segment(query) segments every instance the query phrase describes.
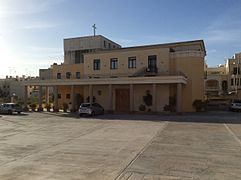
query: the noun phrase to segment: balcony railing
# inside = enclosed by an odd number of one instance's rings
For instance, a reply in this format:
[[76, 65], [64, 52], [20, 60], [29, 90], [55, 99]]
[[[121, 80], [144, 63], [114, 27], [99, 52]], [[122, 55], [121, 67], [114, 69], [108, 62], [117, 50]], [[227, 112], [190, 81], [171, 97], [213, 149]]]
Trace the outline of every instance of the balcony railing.
[[[66, 76], [64, 76], [59, 79], [56, 77], [51, 78], [59, 81], [64, 80], [86, 79], [97, 78], [95, 79], [102, 78], [109, 78], [128, 77], [138, 77], [157, 76], [182, 76], [186, 78], [188, 77], [182, 72], [180, 71], [173, 72], [165, 71], [161, 71], [156, 67], [144, 67], [133, 73], [128, 72], [122, 73], [116, 73], [111, 71], [108, 73], [99, 73], [93, 74], [95, 73], [87, 74], [83, 75], [79, 77], [74, 76], [70, 76], [68, 79]], [[44, 80], [45, 82], [45, 79], [39, 78], [39, 80]], [[49, 80], [51, 79], [46, 79], [46, 81]]]
[[142, 68], [144, 69], [140, 69], [142, 70], [132, 74], [123, 73], [119, 73], [111, 74], [113, 73], [97, 74], [88, 74], [84, 75], [83, 79], [90, 78], [110, 78], [127, 77], [138, 77], [155, 76], [182, 76], [186, 78], [186, 75], [182, 72], [178, 71], [178, 72], [169, 73], [171, 72], [161, 71], [156, 72], [154, 71], [155, 72], [149, 71], [151, 72], [146, 71], [146, 68]]

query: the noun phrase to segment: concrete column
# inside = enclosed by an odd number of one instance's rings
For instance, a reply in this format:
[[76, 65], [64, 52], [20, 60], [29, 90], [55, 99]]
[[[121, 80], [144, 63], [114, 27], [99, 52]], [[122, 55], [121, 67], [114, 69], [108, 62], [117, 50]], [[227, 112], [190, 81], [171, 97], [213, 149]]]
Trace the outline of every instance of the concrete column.
[[182, 85], [183, 84], [179, 83], [178, 82], [177, 87], [176, 102], [176, 112], [182, 112]]
[[156, 112], [157, 111], [156, 98], [156, 84], [154, 84], [156, 83], [152, 84], [152, 99], [153, 107], [153, 111]]
[[113, 111], [113, 103], [112, 105], [113, 100], [112, 89], [112, 84], [109, 84], [109, 110], [110, 112]]
[[42, 86], [39, 86], [38, 100], [39, 106], [38, 110], [39, 112], [43, 111], [42, 102]]
[[91, 85], [89, 85], [89, 102], [92, 103], [93, 103], [93, 86]]
[[130, 84], [130, 112], [133, 112], [134, 110], [134, 91], [133, 84]]
[[24, 110], [27, 111], [28, 111], [27, 103], [28, 99], [28, 86], [24, 86]]
[[45, 97], [46, 104], [49, 104], [49, 87], [48, 86], [44, 87], [46, 88]]
[[71, 88], [71, 95], [70, 93], [71, 101], [71, 107], [69, 107], [71, 112], [74, 112], [76, 110], [75, 107], [75, 96], [74, 89], [74, 85], [72, 85]]
[[54, 109], [53, 107], [54, 112], [58, 112], [59, 111], [58, 102], [58, 86], [54, 86]]

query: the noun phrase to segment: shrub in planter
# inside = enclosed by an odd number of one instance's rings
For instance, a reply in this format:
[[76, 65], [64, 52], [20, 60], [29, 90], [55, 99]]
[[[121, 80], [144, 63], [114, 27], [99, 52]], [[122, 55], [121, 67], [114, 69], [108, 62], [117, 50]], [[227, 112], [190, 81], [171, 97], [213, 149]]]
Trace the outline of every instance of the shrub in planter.
[[46, 104], [45, 107], [46, 108], [48, 112], [50, 112], [51, 106], [50, 104]]
[[36, 104], [30, 104], [30, 107], [32, 111], [35, 111], [37, 106]]
[[195, 106], [196, 111], [199, 112], [203, 110], [204, 110], [204, 109], [206, 105], [206, 103], [199, 99], [197, 99], [193, 102], [192, 106], [193, 105], [194, 108]]
[[163, 110], [167, 112], [170, 111], [171, 111], [171, 106], [166, 104], [163, 108]]
[[26, 112], [30, 111], [29, 110], [29, 109], [26, 105], [24, 108], [23, 106], [23, 111]]
[[140, 112], [141, 111], [145, 111], [146, 109], [145, 105], [141, 104], [139, 107]]

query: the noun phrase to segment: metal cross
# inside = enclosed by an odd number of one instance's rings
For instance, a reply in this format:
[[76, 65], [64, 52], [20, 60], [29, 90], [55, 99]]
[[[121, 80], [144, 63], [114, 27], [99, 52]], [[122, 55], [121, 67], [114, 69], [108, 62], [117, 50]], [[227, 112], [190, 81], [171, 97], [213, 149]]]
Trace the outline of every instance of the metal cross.
[[95, 24], [91, 27], [93, 27], [94, 35], [95, 37], [96, 34], [96, 30], [97, 28]]

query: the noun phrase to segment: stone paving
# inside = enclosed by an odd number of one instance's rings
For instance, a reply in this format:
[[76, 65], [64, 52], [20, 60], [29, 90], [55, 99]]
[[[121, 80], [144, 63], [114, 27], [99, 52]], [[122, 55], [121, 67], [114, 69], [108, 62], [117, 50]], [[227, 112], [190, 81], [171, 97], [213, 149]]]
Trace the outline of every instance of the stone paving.
[[110, 115], [98, 116], [94, 118], [80, 118], [66, 114], [36, 113], [31, 113], [23, 115], [3, 115], [0, 118], [0, 180], [40, 180], [44, 179], [57, 180], [81, 179], [126, 180], [143, 179], [147, 180], [162, 179], [241, 179], [241, 113], [215, 112], [210, 114], [157, 115]]

